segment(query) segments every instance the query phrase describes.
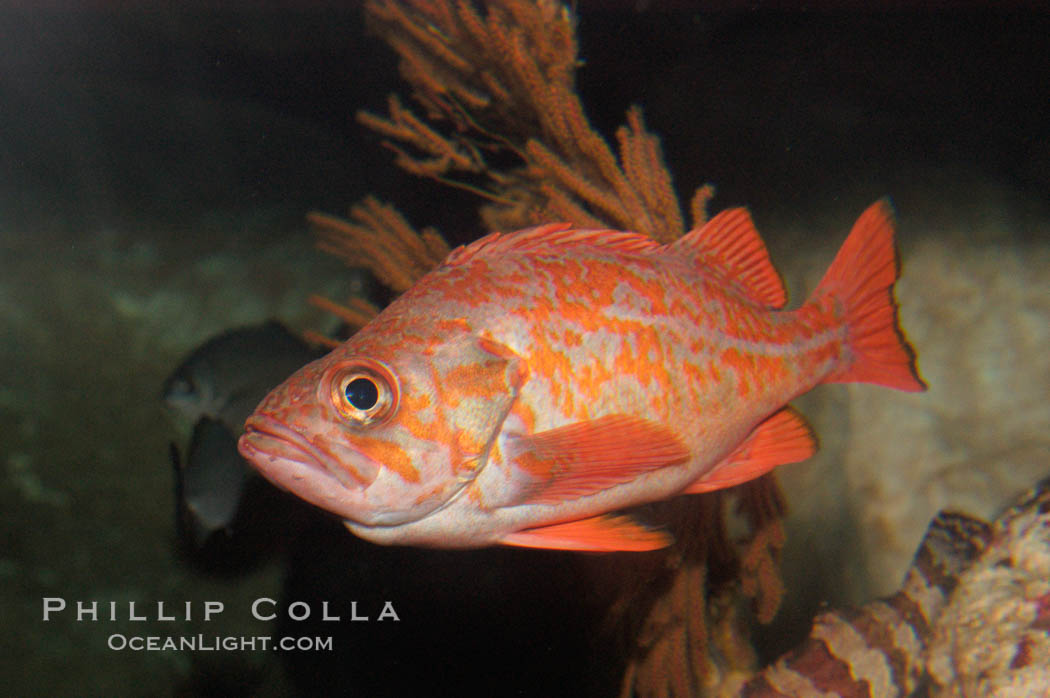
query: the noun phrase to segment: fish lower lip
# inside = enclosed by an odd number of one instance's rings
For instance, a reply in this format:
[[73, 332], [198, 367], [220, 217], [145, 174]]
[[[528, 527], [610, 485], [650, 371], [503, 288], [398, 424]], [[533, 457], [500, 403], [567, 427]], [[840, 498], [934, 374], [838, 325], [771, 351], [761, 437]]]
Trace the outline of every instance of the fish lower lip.
[[320, 467], [329, 474], [337, 478], [346, 487], [360, 487], [368, 485], [372, 482], [345, 465], [337, 461], [329, 454], [318, 448], [299, 432], [271, 418], [261, 415], [253, 415], [246, 422], [245, 431], [238, 444], [241, 454], [250, 460], [250, 456], [244, 452], [248, 449], [265, 453], [271, 452], [269, 448], [261, 448], [251, 443], [254, 436], [277, 442], [287, 452], [279, 454], [283, 457], [309, 466]]

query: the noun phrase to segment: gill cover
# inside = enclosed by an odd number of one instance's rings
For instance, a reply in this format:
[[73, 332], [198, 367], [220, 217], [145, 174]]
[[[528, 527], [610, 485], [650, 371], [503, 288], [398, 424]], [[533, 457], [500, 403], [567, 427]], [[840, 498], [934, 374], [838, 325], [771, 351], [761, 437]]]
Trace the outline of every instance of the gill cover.
[[484, 464], [502, 424], [518, 395], [527, 375], [523, 360], [509, 347], [486, 337], [465, 333], [427, 353], [426, 360], [431, 366], [433, 379], [433, 399], [444, 417], [453, 445], [452, 468], [464, 485], [475, 477], [477, 469]]

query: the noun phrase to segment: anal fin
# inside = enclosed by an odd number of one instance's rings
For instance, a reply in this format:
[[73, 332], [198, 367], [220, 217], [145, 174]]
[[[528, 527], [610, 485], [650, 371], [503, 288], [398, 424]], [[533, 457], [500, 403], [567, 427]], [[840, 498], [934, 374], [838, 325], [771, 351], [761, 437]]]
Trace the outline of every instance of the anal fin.
[[671, 545], [674, 539], [665, 531], [648, 527], [622, 515], [603, 515], [581, 520], [528, 529], [506, 535], [499, 541], [505, 545], [535, 548], [600, 552], [656, 550]]
[[683, 491], [687, 494], [698, 494], [731, 487], [759, 477], [780, 465], [802, 461], [813, 455], [817, 449], [817, 440], [812, 430], [801, 415], [791, 407], [786, 406], [773, 414], [758, 425], [744, 441], [728, 456]]

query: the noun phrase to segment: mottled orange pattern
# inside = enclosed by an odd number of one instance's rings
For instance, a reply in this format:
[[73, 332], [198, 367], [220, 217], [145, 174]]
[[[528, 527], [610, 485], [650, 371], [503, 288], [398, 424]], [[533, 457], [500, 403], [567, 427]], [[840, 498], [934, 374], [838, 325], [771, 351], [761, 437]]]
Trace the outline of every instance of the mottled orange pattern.
[[423, 278], [350, 340], [273, 391], [248, 421], [240, 450], [268, 479], [343, 517], [352, 532], [376, 542], [453, 547], [501, 544], [591, 550], [645, 550], [669, 544], [668, 535], [612, 513], [645, 502], [736, 485], [812, 454], [816, 444], [810, 429], [786, 402], [822, 382], [865, 381], [906, 390], [922, 390], [911, 351], [898, 329], [892, 287], [897, 277], [891, 209], [880, 201], [862, 215], [813, 297], [796, 311], [785, 311], [786, 292], [745, 209], [728, 210], [672, 244], [661, 245], [645, 235], [607, 230], [577, 230], [561, 223], [490, 236], [452, 252], [444, 264]]

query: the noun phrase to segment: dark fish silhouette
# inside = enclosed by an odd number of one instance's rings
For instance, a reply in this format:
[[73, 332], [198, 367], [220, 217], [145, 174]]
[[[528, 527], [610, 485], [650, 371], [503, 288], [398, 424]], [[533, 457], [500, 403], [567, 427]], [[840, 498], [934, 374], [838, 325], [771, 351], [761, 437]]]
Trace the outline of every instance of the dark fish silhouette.
[[194, 550], [201, 550], [217, 531], [230, 531], [242, 502], [255, 491], [269, 489], [240, 456], [236, 444], [246, 418], [267, 392], [302, 365], [323, 354], [294, 335], [278, 322], [272, 321], [260, 325], [231, 330], [207, 341], [187, 357], [163, 384], [162, 398], [179, 422], [194, 426], [184, 459], [174, 442], [170, 450], [174, 470], [177, 523], [180, 536]]
[[215, 531], [228, 528], [235, 518], [244, 494], [246, 482], [253, 475], [237, 451], [236, 438], [224, 424], [205, 415], [195, 425], [185, 462], [181, 461], [178, 450], [173, 444], [171, 449], [176, 481], [176, 504], [180, 530], [198, 547], [202, 547]]
[[274, 387], [303, 365], [323, 355], [276, 321], [270, 321], [259, 325], [230, 330], [207, 341], [186, 357], [179, 366], [164, 382], [162, 398], [172, 412], [190, 426], [202, 417], [207, 416], [219, 421], [237, 436], [242, 432], [244, 422], [264, 396]]

